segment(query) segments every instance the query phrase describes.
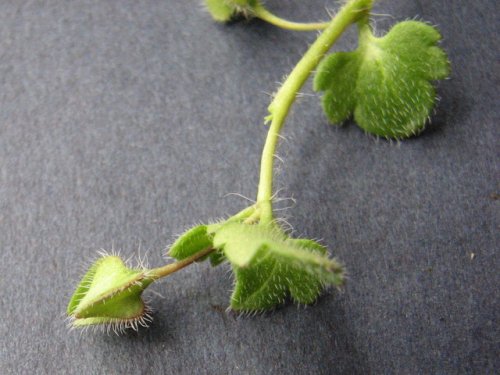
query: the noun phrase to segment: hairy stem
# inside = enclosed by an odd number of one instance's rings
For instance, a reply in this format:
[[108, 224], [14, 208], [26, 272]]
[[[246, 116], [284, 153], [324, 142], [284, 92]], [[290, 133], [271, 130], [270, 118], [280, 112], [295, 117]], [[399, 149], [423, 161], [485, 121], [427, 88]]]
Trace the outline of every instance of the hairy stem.
[[215, 249], [211, 248], [207, 248], [196, 253], [191, 256], [180, 261], [175, 262], [158, 268], [153, 269], [148, 272], [148, 277], [154, 280], [160, 279], [180, 270], [185, 267], [200, 259], [214, 251]]
[[307, 23], [302, 23], [289, 21], [281, 18], [275, 15], [270, 12], [259, 2], [255, 7], [252, 8], [252, 14], [256, 17], [271, 24], [281, 28], [290, 30], [299, 31], [307, 31], [322, 30], [326, 28], [329, 24], [329, 22]]
[[253, 205], [244, 209], [238, 213], [230, 217], [227, 221], [227, 222], [234, 221], [240, 221], [245, 220], [250, 217], [256, 213], [256, 207], [257, 206]]
[[269, 107], [269, 116], [265, 119], [271, 121], [271, 123], [262, 153], [260, 177], [257, 198], [257, 204], [261, 214], [261, 222], [269, 222], [273, 220], [272, 202], [273, 178], [273, 169], [275, 153], [280, 132], [291, 107], [295, 100], [297, 94], [311, 73], [332, 46], [349, 26], [368, 14], [372, 5], [372, 0], [351, 0], [341, 9], [297, 64], [276, 94]]

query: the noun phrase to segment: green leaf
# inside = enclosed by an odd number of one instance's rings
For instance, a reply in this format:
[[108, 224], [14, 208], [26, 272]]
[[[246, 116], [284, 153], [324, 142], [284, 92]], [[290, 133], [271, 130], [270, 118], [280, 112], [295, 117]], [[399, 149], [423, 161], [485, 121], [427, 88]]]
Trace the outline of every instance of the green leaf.
[[108, 255], [97, 260], [89, 269], [78, 286], [67, 307], [67, 313], [71, 320], [71, 326], [76, 327], [95, 325], [106, 325], [117, 332], [130, 327], [137, 329], [138, 324], [145, 325], [150, 319], [149, 311], [141, 297], [143, 290], [152, 283], [152, 279], [148, 277], [148, 270], [128, 268], [118, 256]]
[[[178, 238], [170, 248], [168, 255], [178, 260], [183, 260], [205, 249], [214, 247], [213, 244], [213, 236], [207, 232], [207, 225], [198, 225], [188, 230]], [[222, 263], [225, 259], [224, 254], [219, 251], [216, 251], [200, 259], [199, 261], [203, 261], [209, 258], [212, 266], [216, 266]]]
[[247, 17], [251, 15], [251, 11], [257, 2], [256, 0], [205, 0], [205, 4], [213, 19], [219, 22], [227, 22], [233, 19], [238, 16], [243, 16]]
[[274, 226], [252, 225], [237, 223], [229, 223], [219, 228], [214, 235], [214, 247], [222, 250], [232, 265], [236, 280], [235, 287], [231, 300], [231, 307], [236, 310], [251, 311], [270, 309], [283, 302], [289, 293], [296, 302], [306, 304], [314, 302], [321, 292], [324, 285], [342, 285], [344, 280], [342, 267], [334, 260], [328, 258], [326, 248], [311, 240], [301, 239], [290, 239], [278, 228]]
[[418, 133], [423, 129], [434, 105], [436, 94], [431, 81], [446, 78], [449, 73], [449, 62], [445, 53], [437, 44], [441, 37], [439, 33], [434, 27], [418, 21], [405, 21], [394, 26], [383, 38], [374, 37], [367, 24], [360, 29], [360, 44], [356, 51], [334, 53], [326, 57], [318, 67], [314, 82], [314, 90], [324, 92], [322, 100], [323, 108], [329, 120], [333, 123], [341, 123], [353, 115], [357, 124], [369, 133], [391, 138], [405, 138]]
[[205, 0], [205, 4], [213, 19], [219, 22], [226, 22], [228, 21], [233, 17], [234, 9], [223, 1], [219, 0]]

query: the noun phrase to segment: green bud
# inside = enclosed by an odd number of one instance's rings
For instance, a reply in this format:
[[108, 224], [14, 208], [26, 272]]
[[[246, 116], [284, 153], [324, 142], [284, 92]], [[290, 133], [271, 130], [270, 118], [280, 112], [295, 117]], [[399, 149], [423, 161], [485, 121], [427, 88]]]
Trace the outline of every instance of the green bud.
[[94, 262], [81, 281], [67, 306], [67, 314], [70, 319], [70, 327], [102, 326], [107, 331], [113, 330], [116, 334], [128, 328], [138, 329], [139, 324], [145, 327], [151, 320], [150, 310], [146, 305], [141, 297], [142, 293], [154, 280], [148, 276], [148, 269], [134, 269], [127, 267], [120, 257], [113, 255], [106, 255]]

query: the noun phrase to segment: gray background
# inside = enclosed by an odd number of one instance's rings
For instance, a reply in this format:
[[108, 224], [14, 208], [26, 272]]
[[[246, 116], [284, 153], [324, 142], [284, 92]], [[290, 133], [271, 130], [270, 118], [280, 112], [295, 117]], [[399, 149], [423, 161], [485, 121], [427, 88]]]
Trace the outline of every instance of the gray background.
[[[287, 32], [257, 21], [215, 25], [197, 1], [153, 0], [23, 1], [5, 0], [0, 3], [0, 366], [2, 374], [135, 374], [158, 373], [193, 374], [487, 374], [498, 368], [498, 245], [499, 205], [498, 131], [499, 37], [497, 1], [380, 1], [376, 8], [376, 30], [385, 31], [393, 22], [417, 16], [439, 26], [453, 64], [452, 78], [439, 84], [440, 100], [428, 129], [419, 137], [400, 143], [377, 140], [351, 124], [340, 128], [328, 126], [308, 83], [287, 124], [281, 148], [277, 185], [280, 198], [295, 197], [297, 205], [282, 212], [298, 235], [320, 238], [347, 267], [350, 281], [342, 292], [329, 291], [313, 306], [299, 309], [291, 303], [264, 315], [240, 317], [224, 312], [233, 282], [227, 265], [212, 269], [205, 263], [185, 269], [147, 293], [155, 312], [152, 327], [120, 336], [68, 331], [64, 320], [65, 306], [80, 276], [100, 248], [120, 250], [124, 255], [147, 255], [151, 266], [162, 265], [165, 247], [188, 226], [235, 213], [248, 203], [230, 192], [255, 197], [260, 154], [266, 131], [262, 123], [270, 95], [313, 40], [316, 33]], [[325, 19], [325, 8], [336, 9], [336, 1], [267, 1], [270, 10], [296, 21]], [[336, 48], [351, 49], [356, 45], [353, 30], [344, 36]]]

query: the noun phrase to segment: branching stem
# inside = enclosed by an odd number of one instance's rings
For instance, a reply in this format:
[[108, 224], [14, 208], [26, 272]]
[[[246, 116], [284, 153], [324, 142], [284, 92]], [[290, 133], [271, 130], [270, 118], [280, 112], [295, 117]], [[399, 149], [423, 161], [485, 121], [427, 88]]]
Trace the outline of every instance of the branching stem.
[[311, 46], [292, 71], [276, 94], [269, 107], [269, 116], [265, 119], [271, 121], [271, 123], [262, 153], [260, 178], [257, 197], [257, 205], [260, 212], [260, 219], [262, 223], [267, 223], [273, 220], [272, 200], [273, 180], [273, 168], [275, 153], [280, 132], [291, 107], [300, 89], [326, 53], [349, 26], [367, 15], [372, 5], [372, 0], [350, 0], [335, 16], [323, 32]]
[[[350, 0], [339, 12], [328, 25], [324, 31], [311, 46], [292, 71], [276, 94], [268, 109], [270, 114], [266, 119], [271, 121], [271, 123], [262, 153], [260, 178], [256, 204], [245, 209], [228, 220], [241, 220], [250, 224], [260, 220], [261, 223], [270, 223], [273, 219], [272, 199], [273, 181], [273, 170], [275, 154], [279, 135], [291, 107], [295, 100], [297, 94], [311, 73], [316, 67], [323, 57], [346, 29], [351, 25], [367, 15], [371, 8], [372, 0]], [[157, 279], [165, 277], [181, 269], [211, 253], [215, 249], [207, 248], [185, 259], [149, 271], [151, 279]]]

